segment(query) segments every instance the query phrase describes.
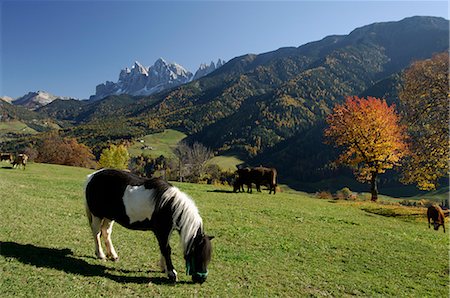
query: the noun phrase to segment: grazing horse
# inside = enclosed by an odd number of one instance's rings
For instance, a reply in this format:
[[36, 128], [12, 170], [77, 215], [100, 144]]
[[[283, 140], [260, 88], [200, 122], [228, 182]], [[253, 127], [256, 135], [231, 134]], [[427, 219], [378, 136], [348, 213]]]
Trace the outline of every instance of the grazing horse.
[[[87, 215], [93, 234], [97, 258], [103, 259], [108, 258], [116, 261], [118, 257], [111, 240], [112, 229], [114, 221], [127, 228], [135, 230], [150, 230], [154, 232], [159, 244], [161, 255], [160, 267], [167, 272], [169, 280], [173, 282], [177, 281], [177, 274], [171, 261], [171, 248], [169, 244], [169, 239], [173, 230], [177, 230], [180, 235], [188, 275], [192, 275], [193, 282], [203, 283], [206, 279], [208, 273], [207, 266], [211, 258], [212, 247], [210, 240], [214, 237], [204, 234], [202, 219], [196, 206], [190, 197], [161, 178], [143, 178], [128, 172], [110, 169], [103, 169], [88, 176], [85, 190]], [[103, 237], [107, 253], [105, 257], [100, 242], [101, 235]]]
[[13, 154], [9, 153], [0, 153], [0, 161], [5, 161], [3, 160], [10, 162], [11, 164], [14, 160], [14, 158]]
[[434, 230], [438, 230], [441, 225], [443, 226], [443, 230], [445, 234], [445, 216], [443, 211], [440, 206], [436, 205], [431, 205], [433, 206], [428, 207], [427, 211], [428, 225], [430, 229], [430, 219], [432, 219], [433, 220]]
[[19, 168], [21, 165], [24, 171], [28, 160], [28, 156], [25, 154], [18, 154], [18, 155], [14, 157], [12, 164], [13, 168]]

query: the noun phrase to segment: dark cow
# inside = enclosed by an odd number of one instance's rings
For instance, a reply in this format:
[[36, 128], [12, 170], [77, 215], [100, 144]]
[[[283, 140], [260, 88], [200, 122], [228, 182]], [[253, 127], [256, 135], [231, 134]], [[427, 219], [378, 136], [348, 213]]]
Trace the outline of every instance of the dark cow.
[[434, 229], [438, 230], [441, 225], [443, 226], [443, 230], [445, 234], [445, 218], [444, 213], [440, 206], [436, 205], [433, 205], [428, 208], [427, 212], [428, 224], [429, 228], [431, 227], [430, 224], [430, 219], [434, 220], [433, 221]]
[[14, 159], [12, 164], [14, 169], [14, 167], [15, 167], [19, 168], [21, 165], [24, 171], [28, 160], [28, 156], [25, 154], [18, 154]]
[[0, 161], [10, 161], [8, 162], [12, 163], [14, 158], [13, 154], [9, 153], [1, 153], [0, 156]]
[[237, 177], [233, 185], [234, 188], [234, 192], [240, 191], [244, 192], [244, 185], [247, 185], [247, 192], [251, 192], [251, 185], [252, 181], [250, 176], [251, 168], [247, 167], [245, 168], [241, 168], [237, 170]]
[[268, 168], [260, 166], [261, 167], [252, 168], [250, 174], [252, 178], [254, 184], [255, 183], [256, 187], [258, 191], [261, 191], [260, 188], [261, 185], [267, 185], [269, 188], [269, 194], [273, 193], [274, 195], [276, 192], [277, 183], [276, 180], [277, 176], [277, 172], [275, 168]]
[[261, 191], [260, 188], [261, 185], [267, 185], [269, 188], [269, 194], [273, 192], [275, 195], [277, 186], [276, 179], [277, 173], [276, 169], [272, 168], [261, 167], [239, 169], [237, 172], [238, 176], [234, 184], [234, 191], [240, 190], [244, 191], [243, 186], [247, 184], [247, 192], [252, 193], [252, 188], [251, 186], [253, 182], [256, 187], [257, 191]]

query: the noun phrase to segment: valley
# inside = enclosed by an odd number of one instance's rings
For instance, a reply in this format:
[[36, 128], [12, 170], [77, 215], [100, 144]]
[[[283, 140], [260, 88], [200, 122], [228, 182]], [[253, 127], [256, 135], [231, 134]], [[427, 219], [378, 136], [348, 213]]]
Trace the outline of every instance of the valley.
[[[96, 156], [110, 143], [135, 142], [147, 135], [158, 133], [166, 129], [173, 129], [185, 134], [187, 143], [199, 142], [214, 151], [217, 156], [237, 156], [239, 160], [251, 165], [276, 166], [283, 182], [304, 190], [315, 191], [322, 180], [330, 179], [338, 175], [351, 178], [351, 173], [344, 169], [337, 171], [330, 166], [337, 155], [336, 149], [324, 144], [323, 134], [324, 122], [334, 105], [342, 102], [348, 95], [373, 96], [385, 99], [401, 109], [398, 100], [398, 91], [401, 84], [401, 74], [413, 61], [430, 58], [433, 54], [448, 50], [448, 21], [442, 18], [426, 17], [411, 17], [397, 22], [377, 23], [357, 28], [347, 35], [334, 35], [297, 47], [282, 48], [258, 55], [250, 54], [236, 57], [201, 78], [150, 95], [118, 94], [87, 101], [67, 100], [56, 100], [33, 111], [28, 110], [2, 102], [3, 119], [11, 119], [28, 124], [39, 121], [31, 128], [41, 133], [58, 126], [63, 137], [73, 137], [92, 148]], [[23, 150], [27, 138], [19, 135], [16, 141], [2, 142], [2, 151]], [[127, 74], [147, 78], [149, 69], [137, 64]], [[387, 178], [387, 184], [397, 188], [397, 179], [394, 174]], [[334, 189], [345, 187], [337, 181]], [[43, 121], [52, 125], [41, 125]]]

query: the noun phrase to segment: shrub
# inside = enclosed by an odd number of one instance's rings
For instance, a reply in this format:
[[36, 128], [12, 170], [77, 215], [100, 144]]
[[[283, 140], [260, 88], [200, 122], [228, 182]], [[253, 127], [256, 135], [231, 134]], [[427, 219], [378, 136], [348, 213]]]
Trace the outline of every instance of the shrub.
[[352, 192], [348, 187], [345, 187], [340, 190], [336, 192], [335, 198], [339, 200], [357, 200], [357, 195]]
[[328, 191], [320, 191], [315, 194], [315, 195], [318, 199], [322, 199], [331, 200], [333, 199], [333, 195]]
[[29, 147], [26, 152], [32, 156], [37, 150], [37, 157], [35, 154], [35, 162], [56, 164], [91, 168], [95, 168], [95, 160], [90, 148], [83, 144], [79, 144], [75, 138], [63, 138], [57, 133], [50, 133], [41, 140], [35, 150]]
[[128, 165], [130, 158], [129, 154], [126, 147], [122, 145], [117, 146], [112, 144], [109, 148], [103, 149], [100, 158], [99, 163], [99, 167], [102, 168], [127, 169], [128, 169]]

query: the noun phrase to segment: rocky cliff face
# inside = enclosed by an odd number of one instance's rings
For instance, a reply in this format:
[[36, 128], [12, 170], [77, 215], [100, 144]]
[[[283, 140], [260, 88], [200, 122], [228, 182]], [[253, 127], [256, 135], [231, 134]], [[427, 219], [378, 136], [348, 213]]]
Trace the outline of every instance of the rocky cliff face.
[[122, 69], [119, 75], [119, 79], [117, 83], [108, 81], [96, 87], [96, 94], [90, 97], [91, 100], [98, 100], [110, 95], [126, 94], [138, 96], [139, 95], [150, 95], [157, 92], [189, 82], [194, 75], [181, 66], [175, 63], [169, 63], [160, 57], [151, 67], [145, 67], [136, 61], [132, 68], [128, 68]]
[[193, 78], [193, 80], [196, 80], [207, 75], [217, 69], [221, 67], [225, 62], [220, 59], [219, 58], [216, 64], [212, 61], [211, 62], [208, 66], [208, 64], [201, 64], [199, 68], [196, 72]]
[[217, 63], [211, 62], [211, 64], [202, 64], [194, 76], [191, 72], [187, 70], [179, 64], [168, 62], [161, 58], [148, 68], [136, 61], [133, 67], [122, 69], [119, 75], [119, 79], [116, 83], [108, 81], [96, 87], [96, 94], [90, 97], [91, 100], [98, 100], [110, 95], [126, 94], [135, 96], [144, 95], [149, 95], [184, 84], [204, 76], [210, 73], [223, 65], [223, 61], [219, 59]]

